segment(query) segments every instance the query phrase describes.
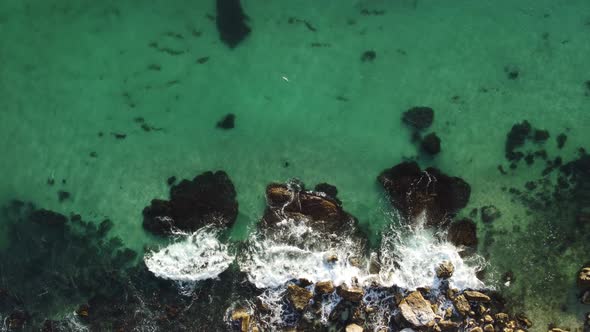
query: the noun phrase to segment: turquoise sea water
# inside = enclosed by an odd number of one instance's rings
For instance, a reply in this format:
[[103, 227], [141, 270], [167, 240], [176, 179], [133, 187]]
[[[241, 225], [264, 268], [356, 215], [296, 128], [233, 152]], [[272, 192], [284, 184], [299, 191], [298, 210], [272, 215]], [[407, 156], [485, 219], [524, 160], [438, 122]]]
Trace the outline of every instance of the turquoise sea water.
[[[230, 234], [235, 241], [245, 240], [263, 213], [265, 185], [295, 177], [312, 186], [322, 181], [336, 185], [345, 209], [358, 218], [375, 246], [379, 241], [379, 233], [389, 220], [384, 212], [389, 204], [374, 178], [384, 169], [410, 158], [466, 180], [472, 187], [471, 201], [462, 213], [493, 203], [503, 214], [491, 227], [477, 219], [481, 253], [489, 263], [486, 283], [498, 287], [532, 318], [540, 332], [550, 323], [572, 328], [582, 326], [582, 314], [590, 308], [579, 303], [575, 282], [576, 271], [590, 258], [587, 234], [574, 231], [568, 217], [553, 209], [533, 211], [506, 190], [540, 178], [544, 166], [540, 161], [511, 170], [504, 156], [506, 136], [513, 124], [528, 120], [534, 127], [548, 130], [551, 136], [543, 147], [552, 158], [559, 156], [566, 162], [577, 159], [579, 147], [588, 148], [590, 121], [590, 60], [590, 2], [579, 0], [560, 2], [545, 0], [444, 1], [427, 0], [363, 1], [243, 1], [253, 33], [233, 50], [221, 42], [215, 26], [215, 1], [39, 1], [5, 0], [0, 3], [0, 152], [0, 202], [18, 198], [67, 215], [78, 212], [86, 220], [112, 219], [114, 232], [125, 245], [141, 253], [144, 246], [166, 242], [143, 231], [141, 211], [154, 198], [168, 198], [167, 177], [189, 178], [208, 170], [224, 169], [235, 183], [239, 204], [239, 217]], [[412, 131], [400, 121], [403, 112], [414, 106], [432, 106], [436, 117], [428, 132], [436, 132], [443, 142], [440, 155], [425, 157], [411, 140]], [[216, 123], [227, 113], [236, 114], [234, 130], [216, 129]], [[510, 269], [517, 276], [511, 287], [502, 287], [501, 275]], [[567, 133], [566, 146], [558, 150], [555, 139], [559, 133]], [[373, 61], [361, 61], [362, 53], [372, 50], [377, 55]], [[70, 191], [71, 197], [60, 203], [57, 190]], [[509, 78], [509, 71], [519, 71], [516, 79]], [[502, 164], [508, 175], [502, 175], [497, 167]], [[142, 124], [161, 130], [143, 130]], [[2, 236], [4, 244], [15, 240]], [[126, 134], [119, 140], [112, 133]]]

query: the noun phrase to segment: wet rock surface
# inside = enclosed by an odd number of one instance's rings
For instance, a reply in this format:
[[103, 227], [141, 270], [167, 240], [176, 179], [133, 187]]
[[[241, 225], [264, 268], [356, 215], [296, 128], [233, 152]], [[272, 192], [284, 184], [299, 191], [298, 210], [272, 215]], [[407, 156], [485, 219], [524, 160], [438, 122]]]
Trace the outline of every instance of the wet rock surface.
[[303, 188], [294, 184], [282, 184], [274, 183], [267, 186], [266, 193], [267, 208], [263, 217], [263, 223], [269, 226], [286, 219], [296, 220], [304, 220], [311, 226], [320, 231], [331, 232], [341, 230], [355, 221], [354, 217], [344, 211], [337, 200], [331, 197], [314, 192], [303, 190]]
[[171, 234], [174, 229], [185, 231], [194, 231], [208, 224], [216, 224], [226, 226], [232, 226], [237, 217], [238, 207], [235, 188], [228, 175], [224, 171], [206, 172], [199, 175], [192, 180], [184, 180], [170, 188], [170, 201], [158, 199], [152, 200], [151, 205], [142, 210], [144, 218], [143, 225], [145, 229], [155, 234], [162, 235]]
[[451, 223], [448, 230], [447, 237], [453, 244], [457, 246], [476, 247], [478, 243], [476, 224], [471, 219], [465, 218]]
[[422, 171], [416, 162], [403, 162], [389, 169], [384, 170], [377, 178], [387, 193], [393, 206], [400, 211], [403, 217], [410, 219], [415, 218], [422, 212], [426, 212], [429, 224], [443, 225], [448, 223], [450, 217], [467, 205], [471, 191], [469, 184], [459, 177], [448, 176], [435, 168], [428, 168]]
[[399, 308], [401, 315], [406, 322], [414, 327], [425, 327], [429, 323], [435, 319], [435, 314], [432, 309], [430, 302], [424, 299], [421, 293], [417, 291], [414, 291], [404, 298], [400, 303]]

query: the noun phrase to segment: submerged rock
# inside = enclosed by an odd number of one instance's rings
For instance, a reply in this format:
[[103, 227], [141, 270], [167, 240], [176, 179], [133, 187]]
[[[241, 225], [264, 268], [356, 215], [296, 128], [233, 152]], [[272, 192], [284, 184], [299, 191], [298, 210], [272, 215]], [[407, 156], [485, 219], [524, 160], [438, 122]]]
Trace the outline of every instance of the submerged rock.
[[48, 225], [52, 226], [63, 225], [68, 221], [67, 217], [63, 215], [56, 212], [44, 209], [39, 209], [33, 211], [30, 215], [30, 221], [41, 224]]
[[170, 234], [174, 228], [184, 231], [194, 231], [208, 224], [214, 223], [226, 226], [232, 225], [236, 221], [238, 210], [238, 205], [234, 186], [227, 174], [223, 171], [206, 172], [199, 175], [191, 181], [185, 179], [170, 188], [170, 201], [156, 199], [152, 200], [151, 205], [143, 210], [144, 221], [143, 225], [146, 230], [159, 235]]
[[512, 161], [520, 159], [518, 154], [514, 151], [517, 147], [524, 145], [526, 138], [530, 135], [532, 128], [528, 121], [524, 120], [522, 123], [514, 124], [507, 136], [507, 139], [505, 147], [505, 155], [508, 160]]
[[439, 153], [441, 150], [441, 141], [439, 137], [434, 133], [430, 133], [424, 137], [421, 143], [421, 149], [425, 152], [431, 155], [435, 155]]
[[246, 23], [248, 18], [244, 12], [240, 2], [240, 0], [217, 0], [216, 2], [217, 16], [216, 21], [221, 40], [231, 48], [235, 47], [245, 39], [249, 35], [251, 31], [250, 27]]
[[231, 113], [230, 113], [226, 115], [219, 121], [218, 120], [216, 127], [222, 129], [228, 130], [229, 129], [233, 129], [235, 126], [235, 115]]
[[489, 223], [501, 217], [501, 213], [499, 209], [492, 205], [488, 205], [490, 206], [485, 206], [481, 208], [481, 218], [483, 222], [488, 223]]
[[470, 185], [461, 178], [448, 176], [435, 168], [428, 168], [422, 171], [416, 162], [404, 162], [383, 171], [378, 177], [378, 181], [382, 184], [388, 195], [393, 206], [406, 218], [414, 218], [424, 211], [426, 212], [428, 217], [427, 222], [429, 226], [447, 223], [449, 217], [467, 205], [471, 191]]
[[447, 235], [448, 239], [456, 246], [476, 247], [478, 243], [476, 228], [476, 224], [471, 219], [465, 218], [451, 223]]
[[578, 272], [577, 283], [580, 288], [590, 288], [590, 266], [585, 266]]
[[323, 196], [318, 193], [309, 191], [305, 191], [300, 187], [295, 186], [291, 184], [283, 184], [273, 183], [267, 186], [266, 193], [267, 207], [262, 221], [267, 225], [271, 225], [285, 219], [304, 220], [317, 230], [331, 232], [338, 230], [354, 221], [354, 218], [343, 210], [339, 203], [329, 196]]
[[432, 108], [420, 106], [416, 106], [411, 108], [407, 111], [403, 113], [402, 119], [404, 123], [418, 130], [422, 130], [428, 128], [432, 124], [434, 117], [434, 112]]
[[435, 319], [435, 313], [433, 312], [431, 304], [425, 299], [419, 291], [413, 291], [400, 302], [399, 307], [400, 313], [403, 319], [414, 327], [426, 327], [428, 323]]

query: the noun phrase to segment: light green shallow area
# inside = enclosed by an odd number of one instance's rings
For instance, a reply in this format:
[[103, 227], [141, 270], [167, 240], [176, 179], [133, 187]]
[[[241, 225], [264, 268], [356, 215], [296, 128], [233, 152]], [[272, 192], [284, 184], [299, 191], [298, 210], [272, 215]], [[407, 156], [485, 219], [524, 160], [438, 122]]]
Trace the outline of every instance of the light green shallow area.
[[[420, 164], [437, 166], [446, 173], [462, 177], [473, 187], [469, 209], [493, 204], [503, 211], [495, 227], [510, 230], [514, 224], [526, 225], [529, 221], [521, 205], [514, 203], [502, 187], [521, 186], [528, 180], [540, 177], [541, 166], [503, 176], [497, 170], [499, 163], [508, 169], [504, 156], [506, 134], [514, 123], [527, 119], [536, 127], [551, 131], [547, 153], [574, 160], [578, 146], [588, 148], [590, 121], [590, 97], [586, 97], [584, 82], [590, 79], [590, 2], [577, 0], [560, 3], [548, 0], [440, 1], [433, 0], [361, 1], [243, 1], [253, 32], [245, 42], [232, 51], [220, 42], [214, 20], [214, 1], [39, 1], [5, 0], [0, 5], [0, 134], [0, 173], [0, 201], [18, 198], [67, 214], [75, 212], [90, 220], [112, 219], [125, 244], [136, 250], [157, 240], [142, 231], [141, 210], [154, 198], [168, 197], [167, 177], [190, 178], [204, 171], [223, 169], [230, 175], [238, 193], [240, 215], [232, 233], [236, 240], [245, 239], [264, 209], [264, 188], [269, 182], [298, 177], [310, 187], [322, 181], [336, 185], [344, 205], [378, 241], [377, 233], [388, 221], [383, 212], [387, 205], [375, 179], [381, 170], [420, 154], [411, 140], [411, 131], [401, 123], [401, 113], [413, 106], [431, 106], [436, 112], [432, 128], [442, 139], [442, 153], [434, 158], [420, 157]], [[569, 307], [565, 313], [542, 306], [548, 295], [528, 288], [524, 279], [513, 293], [525, 295], [524, 306], [541, 331], [549, 322], [579, 327], [582, 309], [567, 283], [555, 287]], [[490, 264], [515, 261], [544, 243], [525, 243], [526, 247], [498, 248]], [[572, 276], [589, 254], [572, 252], [560, 268], [570, 270]], [[224, 132], [214, 126], [227, 112], [236, 114], [236, 128]], [[569, 139], [563, 150], [556, 151], [555, 135], [566, 131]], [[145, 132], [133, 119], [138, 117], [162, 131]], [[73, 199], [60, 203], [56, 197], [59, 189], [71, 191]], [[377, 56], [373, 62], [361, 62], [362, 52], [373, 49]], [[504, 67], [518, 67], [519, 79], [508, 79]], [[301, 23], [289, 24], [290, 17], [308, 21], [316, 32]], [[385, 15], [361, 15], [364, 9], [385, 11]], [[162, 49], [183, 52], [175, 55], [153, 48], [154, 42]], [[118, 140], [110, 133], [126, 133], [126, 139]], [[55, 178], [56, 184], [48, 187], [47, 178]], [[205, 64], [196, 62], [201, 57], [210, 57]], [[311, 47], [312, 43], [329, 44], [324, 47]]]

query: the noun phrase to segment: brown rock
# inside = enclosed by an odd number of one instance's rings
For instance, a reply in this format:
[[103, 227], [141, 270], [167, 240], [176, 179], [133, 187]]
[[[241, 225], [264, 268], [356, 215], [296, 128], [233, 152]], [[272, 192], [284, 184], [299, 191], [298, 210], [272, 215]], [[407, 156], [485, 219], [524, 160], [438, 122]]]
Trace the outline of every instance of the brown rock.
[[404, 298], [400, 303], [399, 308], [401, 315], [406, 322], [416, 327], [424, 327], [435, 319], [435, 314], [432, 310], [430, 302], [425, 299], [419, 291], [414, 291]]
[[349, 287], [345, 285], [344, 285], [337, 287], [337, 294], [345, 300], [352, 302], [360, 302], [362, 299], [364, 295], [364, 291], [362, 288], [358, 287]]
[[450, 242], [457, 246], [476, 247], [478, 243], [476, 225], [471, 219], [465, 218], [454, 222], [450, 224], [447, 236]]
[[590, 266], [585, 266], [587, 267], [584, 267], [579, 271], [578, 276], [577, 283], [580, 288], [586, 288], [590, 287]]
[[483, 332], [482, 328], [478, 327], [476, 327], [472, 329], [471, 328], [470, 332]]
[[231, 317], [232, 321], [241, 322], [241, 326], [240, 331], [243, 332], [247, 332], [249, 331], [250, 319], [251, 317], [249, 313], [243, 308], [237, 308], [232, 312], [232, 316]]
[[444, 331], [457, 331], [459, 324], [451, 321], [449, 320], [442, 320], [437, 323], [441, 330]]
[[437, 277], [443, 279], [447, 279], [451, 277], [454, 271], [454, 267], [452, 263], [449, 261], [443, 261], [436, 269], [436, 273]]
[[356, 324], [348, 324], [350, 325], [346, 326], [345, 332], [362, 332], [365, 330], [362, 327]]
[[484, 331], [485, 332], [494, 332], [495, 330], [493, 325], [491, 324], [486, 324], [483, 329]]
[[469, 302], [467, 300], [464, 295], [459, 295], [454, 298], [453, 303], [458, 313], [462, 316], [466, 316], [469, 312], [471, 309]]
[[474, 291], [464, 291], [463, 294], [467, 300], [477, 302], [488, 302], [491, 300], [490, 297], [480, 292]]
[[316, 293], [321, 295], [324, 294], [328, 294], [333, 292], [335, 288], [332, 281], [330, 280], [328, 281], [321, 281], [316, 283], [315, 290]]
[[294, 285], [289, 285], [287, 291], [287, 296], [289, 300], [295, 309], [299, 311], [303, 311], [307, 306], [309, 302], [313, 295], [310, 291], [304, 288]]

